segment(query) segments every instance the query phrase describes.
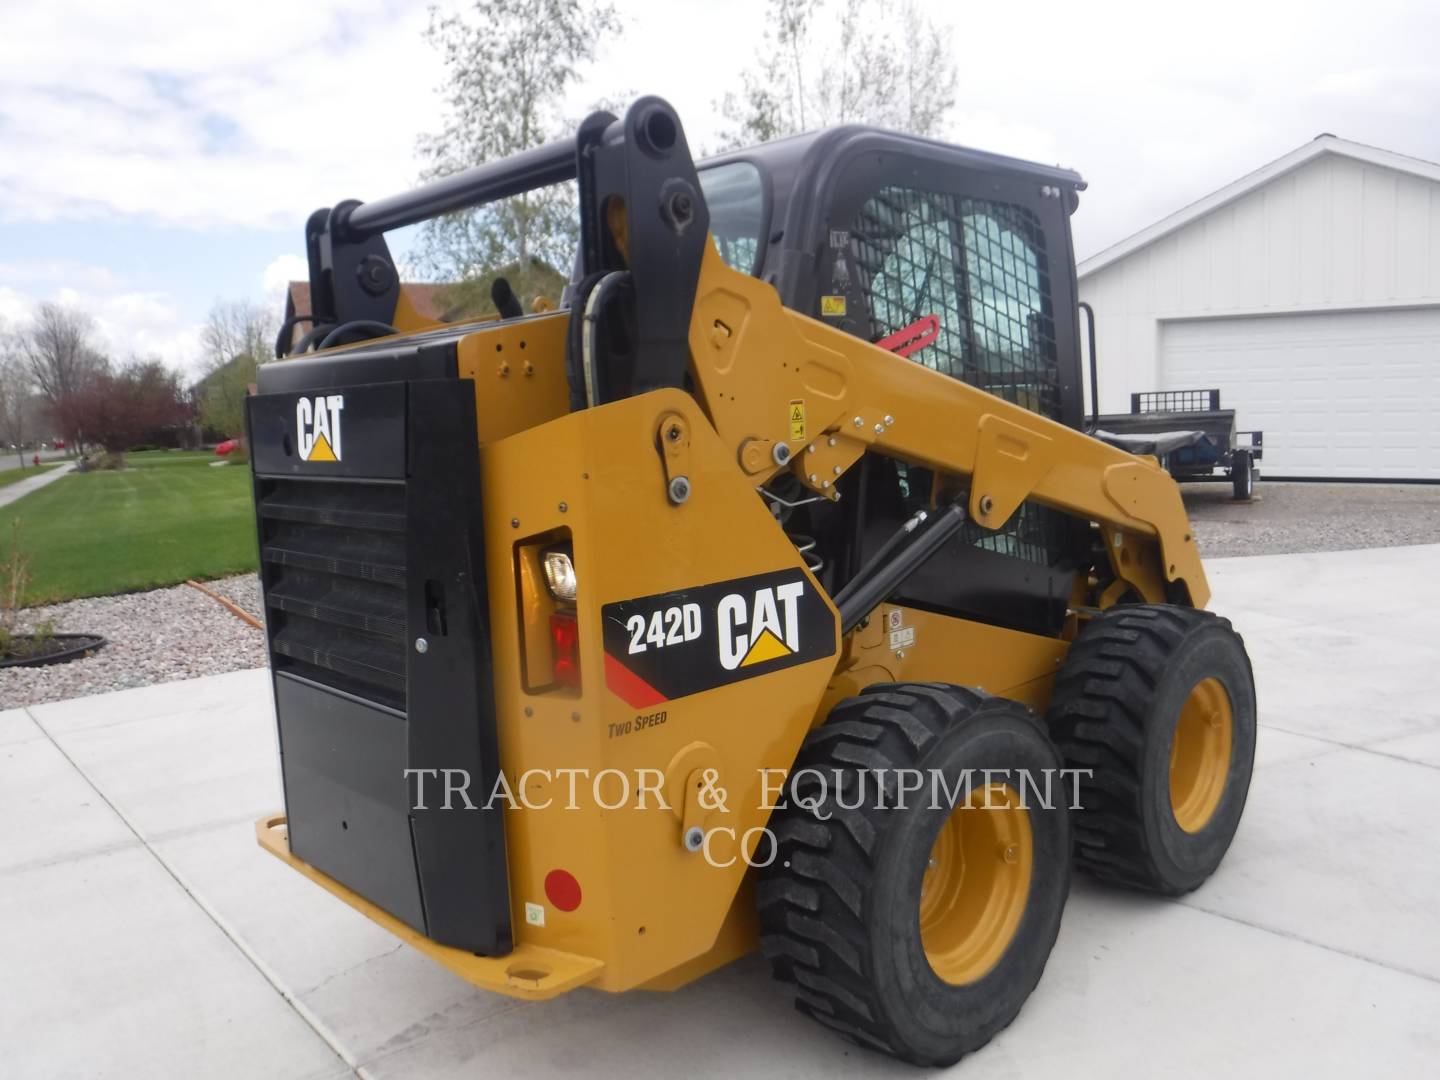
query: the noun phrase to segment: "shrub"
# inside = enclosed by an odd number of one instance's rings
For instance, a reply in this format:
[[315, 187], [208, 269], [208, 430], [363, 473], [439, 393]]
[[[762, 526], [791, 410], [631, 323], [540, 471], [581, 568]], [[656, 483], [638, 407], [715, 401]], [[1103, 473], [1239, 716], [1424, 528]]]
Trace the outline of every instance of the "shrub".
[[76, 467], [76, 471], [83, 473], [97, 471], [112, 471], [124, 469], [127, 465], [123, 453], [115, 452], [90, 453], [82, 457]]

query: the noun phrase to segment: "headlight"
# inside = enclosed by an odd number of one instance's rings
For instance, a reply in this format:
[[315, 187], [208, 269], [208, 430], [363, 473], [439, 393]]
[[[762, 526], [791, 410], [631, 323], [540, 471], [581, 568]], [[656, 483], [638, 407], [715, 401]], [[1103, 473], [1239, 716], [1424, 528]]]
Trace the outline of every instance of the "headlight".
[[574, 603], [577, 593], [577, 579], [570, 552], [566, 550], [554, 549], [543, 552], [542, 563], [548, 590], [555, 599]]

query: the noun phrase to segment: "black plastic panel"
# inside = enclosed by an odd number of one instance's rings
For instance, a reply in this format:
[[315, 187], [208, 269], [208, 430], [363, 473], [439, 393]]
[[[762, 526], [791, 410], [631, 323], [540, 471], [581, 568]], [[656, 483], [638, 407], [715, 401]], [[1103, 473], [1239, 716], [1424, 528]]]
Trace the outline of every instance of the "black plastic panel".
[[[312, 394], [302, 388], [252, 397], [249, 402], [261, 568], [292, 848], [295, 853], [437, 942], [498, 956], [513, 948], [502, 810], [482, 808], [499, 768], [486, 591], [473, 382], [441, 378], [377, 385], [330, 384]], [[305, 397], [343, 396], [337, 461], [298, 462], [296, 401]], [[428, 782], [427, 809], [416, 809], [414, 769], [463, 770], [479, 809], [440, 808], [438, 780]], [[368, 363], [328, 369], [362, 375], [375, 369]]]
[[[465, 769], [474, 801], [481, 805], [495, 785], [499, 762], [483, 548], [479, 459], [472, 382], [447, 380], [410, 384], [410, 456], [413, 470], [406, 488], [407, 618], [412, 638], [424, 636], [427, 646], [423, 655], [410, 648], [408, 689], [410, 767]], [[434, 803], [411, 813], [429, 937], [489, 954], [508, 952], [511, 948], [510, 911], [502, 810], [447, 810]]]
[[407, 723], [404, 717], [280, 673], [274, 680], [291, 852], [416, 929], [426, 926], [410, 836], [408, 786], [404, 776], [407, 760]]

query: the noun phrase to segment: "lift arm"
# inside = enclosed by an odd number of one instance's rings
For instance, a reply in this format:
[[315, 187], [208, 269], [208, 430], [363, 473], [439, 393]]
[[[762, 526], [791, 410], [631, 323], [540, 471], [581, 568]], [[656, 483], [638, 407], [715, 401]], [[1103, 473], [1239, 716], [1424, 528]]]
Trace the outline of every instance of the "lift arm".
[[689, 341], [699, 396], [722, 440], [735, 447], [741, 466], [761, 485], [788, 468], [816, 493], [838, 500], [837, 480], [869, 450], [971, 479], [968, 512], [982, 527], [998, 530], [1027, 499], [1100, 523], [1117, 577], [1128, 582], [1148, 600], [1184, 599], [1203, 608], [1210, 594], [1177, 484], [1151, 459], [1129, 455], [1075, 430], [783, 307], [773, 287], [726, 266], [711, 244], [706, 247], [692, 311]]

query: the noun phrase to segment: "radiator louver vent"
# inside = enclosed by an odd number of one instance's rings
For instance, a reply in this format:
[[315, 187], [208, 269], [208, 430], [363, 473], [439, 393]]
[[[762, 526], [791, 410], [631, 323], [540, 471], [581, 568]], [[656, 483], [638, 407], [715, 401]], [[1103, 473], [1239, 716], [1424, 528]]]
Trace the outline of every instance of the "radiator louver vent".
[[265, 599], [272, 628], [274, 660], [277, 668], [397, 709], [405, 709], [406, 650], [405, 589], [405, 488], [402, 483], [331, 479], [299, 480], [266, 478], [260, 484], [261, 553], [265, 566]]

